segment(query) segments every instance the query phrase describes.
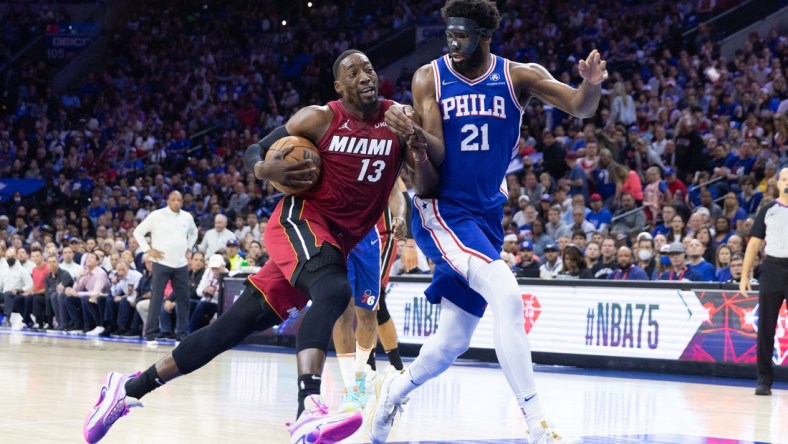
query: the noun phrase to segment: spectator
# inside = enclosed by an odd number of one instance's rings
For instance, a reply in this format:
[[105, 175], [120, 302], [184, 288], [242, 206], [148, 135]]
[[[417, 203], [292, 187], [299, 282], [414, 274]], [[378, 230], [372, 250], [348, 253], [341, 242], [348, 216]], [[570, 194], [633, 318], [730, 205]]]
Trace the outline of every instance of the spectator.
[[652, 232], [652, 236], [656, 237], [657, 235], [661, 234], [666, 236], [671, 233], [672, 229], [671, 224], [673, 217], [677, 214], [676, 207], [672, 205], [664, 205], [661, 209], [659, 218], [660, 222], [654, 226]]
[[73, 324], [69, 321], [68, 311], [66, 308], [66, 300], [65, 289], [73, 286], [74, 281], [72, 276], [64, 269], [60, 265], [56, 256], [50, 255], [47, 259], [47, 263], [49, 271], [46, 277], [45, 284], [45, 295], [50, 301], [57, 324], [56, 330], [62, 332], [69, 330]]
[[568, 170], [568, 175], [566, 182], [570, 188], [569, 194], [572, 196], [578, 195], [582, 195], [585, 201], [589, 198], [589, 188], [587, 175], [583, 167], [579, 165], [576, 152], [568, 152], [564, 157]]
[[635, 199], [631, 193], [624, 193], [621, 198], [622, 204], [621, 208], [614, 213], [613, 224], [611, 228], [611, 232], [628, 239], [634, 233], [639, 233], [646, 225], [646, 217], [642, 210], [636, 210]]
[[715, 264], [715, 274], [717, 282], [728, 282], [731, 278], [730, 262], [732, 255], [731, 250], [726, 244], [718, 248], [716, 252], [714, 266]]
[[697, 239], [702, 243], [705, 250], [704, 259], [711, 263], [715, 262], [716, 253], [717, 247], [713, 241], [712, 238], [711, 232], [708, 226], [704, 225], [698, 229], [695, 238]]
[[591, 211], [584, 217], [594, 226], [594, 230], [603, 234], [607, 234], [611, 222], [612, 216], [609, 210], [603, 206], [603, 201], [602, 196], [598, 193], [593, 193], [590, 197], [590, 201]]
[[731, 192], [725, 196], [722, 211], [722, 215], [728, 219], [729, 224], [729, 228], [736, 231], [741, 230], [744, 221], [747, 217], [747, 212], [739, 207], [739, 202], [735, 193]]
[[245, 259], [239, 254], [239, 243], [237, 239], [229, 239], [226, 244], [226, 256], [230, 263], [230, 271], [240, 270]]
[[519, 250], [521, 261], [512, 269], [517, 277], [537, 277], [539, 274], [540, 263], [539, 258], [534, 252], [534, 246], [532, 242], [528, 241], [524, 241], [520, 243]]
[[549, 244], [555, 243], [555, 239], [544, 232], [545, 222], [540, 218], [536, 218], [531, 225], [531, 241], [534, 247], [534, 253], [539, 257], [543, 259], [544, 253], [544, 247]]
[[714, 247], [718, 247], [722, 245], [726, 244], [730, 236], [734, 234], [731, 230], [728, 218], [721, 216], [715, 219], [715, 233], [714, 237], [713, 242]]
[[592, 278], [596, 278], [593, 275], [593, 270], [598, 263], [600, 263], [600, 257], [601, 253], [600, 248], [600, 244], [594, 241], [590, 241], [586, 246], [584, 253], [584, 259], [586, 266], [586, 268], [592, 271], [592, 277]]
[[755, 183], [752, 177], [746, 176], [741, 178], [739, 182], [741, 190], [737, 196], [739, 207], [745, 212], [747, 216], [753, 216], [756, 212], [759, 205], [763, 197], [762, 192], [755, 189]]
[[744, 249], [743, 238], [736, 234], [732, 234], [728, 239], [726, 244], [730, 249], [732, 254], [741, 253], [739, 254], [744, 254]]
[[[109, 290], [109, 280], [107, 274], [99, 265], [99, 259], [96, 253], [86, 253], [86, 269], [84, 274], [78, 279], [73, 287], [66, 288], [65, 294], [75, 299], [68, 300], [70, 304], [81, 304], [82, 312], [81, 322], [76, 327], [82, 327], [82, 331], [91, 336], [97, 336], [103, 332], [102, 321], [98, 308], [98, 298], [107, 294]], [[71, 314], [76, 313], [73, 310]]]
[[683, 244], [679, 242], [674, 242], [669, 245], [667, 252], [670, 260], [670, 269], [665, 271], [659, 276], [659, 280], [676, 281], [689, 281], [698, 282], [703, 281], [702, 276], [695, 270], [688, 268], [686, 264], [685, 250]]
[[[731, 256], [730, 265], [730, 274], [731, 276], [729, 280], [724, 282], [726, 283], [739, 285], [741, 278], [743, 270], [743, 263], [744, 257], [740, 252]], [[747, 275], [750, 276], [749, 281], [751, 285], [759, 285], [759, 281], [753, 277], [751, 270]]]
[[26, 296], [23, 318], [29, 319], [32, 312], [38, 329], [43, 330], [49, 328], [51, 320], [45, 315], [47, 304], [46, 291], [46, 278], [49, 273], [49, 269], [43, 258], [41, 250], [38, 248], [31, 250], [31, 259], [30, 261], [34, 266], [31, 272], [31, 276], [33, 281], [33, 287]]
[[233, 239], [237, 240], [234, 234], [230, 230], [226, 229], [227, 225], [227, 217], [221, 214], [217, 214], [214, 218], [214, 228], [205, 233], [202, 241], [199, 246], [199, 250], [204, 253], [206, 257], [209, 257], [216, 253], [220, 248], [226, 247], [227, 241]]
[[538, 182], [535, 173], [530, 171], [525, 174], [525, 184], [522, 190], [525, 196], [527, 196], [530, 202], [538, 202], [541, 196], [547, 192], [542, 184]]
[[584, 234], [586, 241], [590, 241], [593, 233], [598, 230], [594, 225], [585, 219], [585, 206], [574, 206], [572, 209], [572, 219], [573, 223], [568, 227], [571, 232], [580, 232]]
[[561, 207], [558, 205], [552, 205], [548, 211], [548, 222], [545, 226], [545, 231], [547, 235], [554, 239], [557, 239], [562, 236], [568, 236], [570, 232], [568, 227], [564, 223], [560, 216], [561, 214]]
[[208, 324], [210, 320], [218, 310], [218, 293], [221, 283], [221, 274], [228, 272], [225, 259], [221, 255], [215, 254], [209, 258], [207, 269], [204, 273], [196, 291], [198, 296], [201, 298], [192, 315], [189, 322], [189, 334]]
[[669, 193], [672, 198], [672, 203], [679, 205], [683, 204], [684, 200], [688, 195], [688, 191], [687, 187], [683, 181], [677, 177], [675, 168], [671, 167], [667, 167], [664, 169], [665, 179]]
[[701, 280], [705, 282], [711, 282], [715, 280], [715, 269], [713, 265], [703, 259], [704, 249], [702, 244], [698, 239], [693, 239], [689, 242], [688, 257], [689, 261], [687, 265], [691, 269], [696, 271], [701, 276]]
[[136, 299], [136, 295], [143, 274], [131, 268], [125, 260], [119, 260], [110, 278], [110, 291], [105, 303], [104, 314], [104, 330], [99, 336], [108, 337], [113, 334], [123, 336], [130, 331], [140, 331], [140, 326], [131, 303]]
[[559, 256], [560, 251], [557, 244], [553, 243], [545, 246], [544, 250], [545, 260], [539, 268], [540, 279], [553, 279], [562, 271], [563, 267], [562, 260]]
[[644, 197], [643, 204], [647, 222], [652, 226], [656, 225], [656, 222], [660, 215], [662, 206], [671, 201], [671, 199], [666, 181], [662, 180], [659, 167], [651, 167], [646, 172], [646, 185], [643, 194]]
[[643, 200], [643, 189], [640, 178], [636, 172], [623, 165], [618, 164], [612, 171], [612, 179], [616, 186], [616, 191], [617, 199], [623, 199], [624, 194], [631, 194], [639, 206]]
[[649, 280], [649, 279], [645, 271], [632, 263], [632, 252], [626, 245], [619, 248], [617, 255], [617, 269], [610, 274], [607, 278], [609, 280]]
[[637, 264], [642, 269], [643, 269], [650, 280], [656, 280], [656, 270], [657, 262], [655, 258], [655, 247], [653, 239], [648, 232], [642, 232], [637, 239], [637, 248], [636, 252], [638, 260]]
[[592, 272], [587, 268], [582, 251], [579, 247], [573, 244], [569, 244], [564, 250], [562, 256], [562, 269], [557, 276], [558, 278], [573, 279], [593, 279], [594, 277]]
[[[0, 274], [0, 293], [2, 293], [4, 300], [4, 315], [2, 327], [11, 327], [10, 319], [12, 312], [23, 314], [25, 305], [25, 295], [29, 293], [33, 287], [33, 283], [31, 275], [27, 270], [18, 263], [16, 250], [13, 246], [6, 250], [5, 254], [6, 264], [9, 268], [2, 274]], [[32, 327], [32, 320], [29, 317], [22, 320], [27, 328]]]

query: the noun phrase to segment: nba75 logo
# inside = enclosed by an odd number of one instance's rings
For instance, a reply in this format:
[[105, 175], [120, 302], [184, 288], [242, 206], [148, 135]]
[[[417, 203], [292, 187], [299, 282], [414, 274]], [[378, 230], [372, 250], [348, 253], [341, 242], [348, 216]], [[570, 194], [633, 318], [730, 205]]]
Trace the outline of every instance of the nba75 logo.
[[524, 327], [527, 334], [528, 334], [536, 322], [541, 313], [541, 306], [536, 296], [532, 294], [522, 294], [522, 298], [524, 305]]

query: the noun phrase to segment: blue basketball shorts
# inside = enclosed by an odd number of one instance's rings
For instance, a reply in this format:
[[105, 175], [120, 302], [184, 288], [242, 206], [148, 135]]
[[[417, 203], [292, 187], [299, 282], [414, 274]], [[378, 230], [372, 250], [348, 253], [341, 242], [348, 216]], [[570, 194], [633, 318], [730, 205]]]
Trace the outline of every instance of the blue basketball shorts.
[[356, 247], [349, 255], [347, 260], [348, 268], [348, 276], [356, 307], [362, 308], [373, 311], [377, 309], [380, 295], [380, 262], [381, 258], [380, 239], [377, 229], [373, 228], [370, 232]]

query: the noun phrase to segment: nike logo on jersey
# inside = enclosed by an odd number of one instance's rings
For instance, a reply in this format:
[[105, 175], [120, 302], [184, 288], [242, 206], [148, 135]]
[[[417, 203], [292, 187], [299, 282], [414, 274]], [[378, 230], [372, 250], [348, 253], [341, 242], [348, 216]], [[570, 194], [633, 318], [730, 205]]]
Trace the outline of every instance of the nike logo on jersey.
[[448, 82], [444, 80], [442, 80], [441, 84], [444, 86], [451, 85], [449, 84], [457, 83], [457, 81], [452, 81]]
[[375, 240], [371, 242], [371, 245], [374, 245], [378, 243], [379, 239], [375, 239]]
[[535, 394], [529, 397], [525, 397], [524, 400], [526, 402], [530, 401], [532, 399], [537, 395]]
[[343, 124], [343, 125], [338, 128], [338, 130], [342, 130], [345, 129], [349, 131], [353, 131], [352, 130], [349, 126], [349, 119], [347, 119]]
[[441, 99], [441, 103], [443, 114], [443, 120], [448, 120], [453, 117], [487, 116], [506, 119], [506, 110], [504, 97], [500, 96], [495, 96], [489, 97], [484, 94], [468, 94], [464, 95], [451, 96]]

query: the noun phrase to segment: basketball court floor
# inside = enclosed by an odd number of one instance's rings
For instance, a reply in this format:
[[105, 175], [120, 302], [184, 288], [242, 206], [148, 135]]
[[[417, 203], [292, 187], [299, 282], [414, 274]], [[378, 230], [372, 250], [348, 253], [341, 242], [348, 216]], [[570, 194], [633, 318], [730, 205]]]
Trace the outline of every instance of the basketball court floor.
[[[562, 433], [583, 436], [587, 444], [623, 443], [788, 443], [788, 383], [776, 384], [772, 397], [754, 397], [753, 381], [659, 375], [537, 366], [537, 384], [546, 412]], [[143, 398], [144, 408], [134, 409], [117, 423], [101, 443], [288, 443], [285, 423], [294, 419], [297, 395], [294, 353], [289, 349], [245, 347], [227, 352], [201, 370], [171, 382]], [[154, 349], [138, 341], [88, 339], [48, 334], [0, 331], [0, 443], [82, 443], [81, 424], [97, 398], [104, 377], [108, 371], [134, 372], [143, 370], [172, 349], [172, 345], [159, 345]], [[525, 443], [525, 424], [498, 365], [462, 361], [412, 394], [390, 437], [390, 443]], [[327, 403], [333, 408], [340, 403], [340, 376], [336, 359], [329, 358], [322, 389]], [[359, 443], [368, 442], [363, 430], [344, 442]]]

